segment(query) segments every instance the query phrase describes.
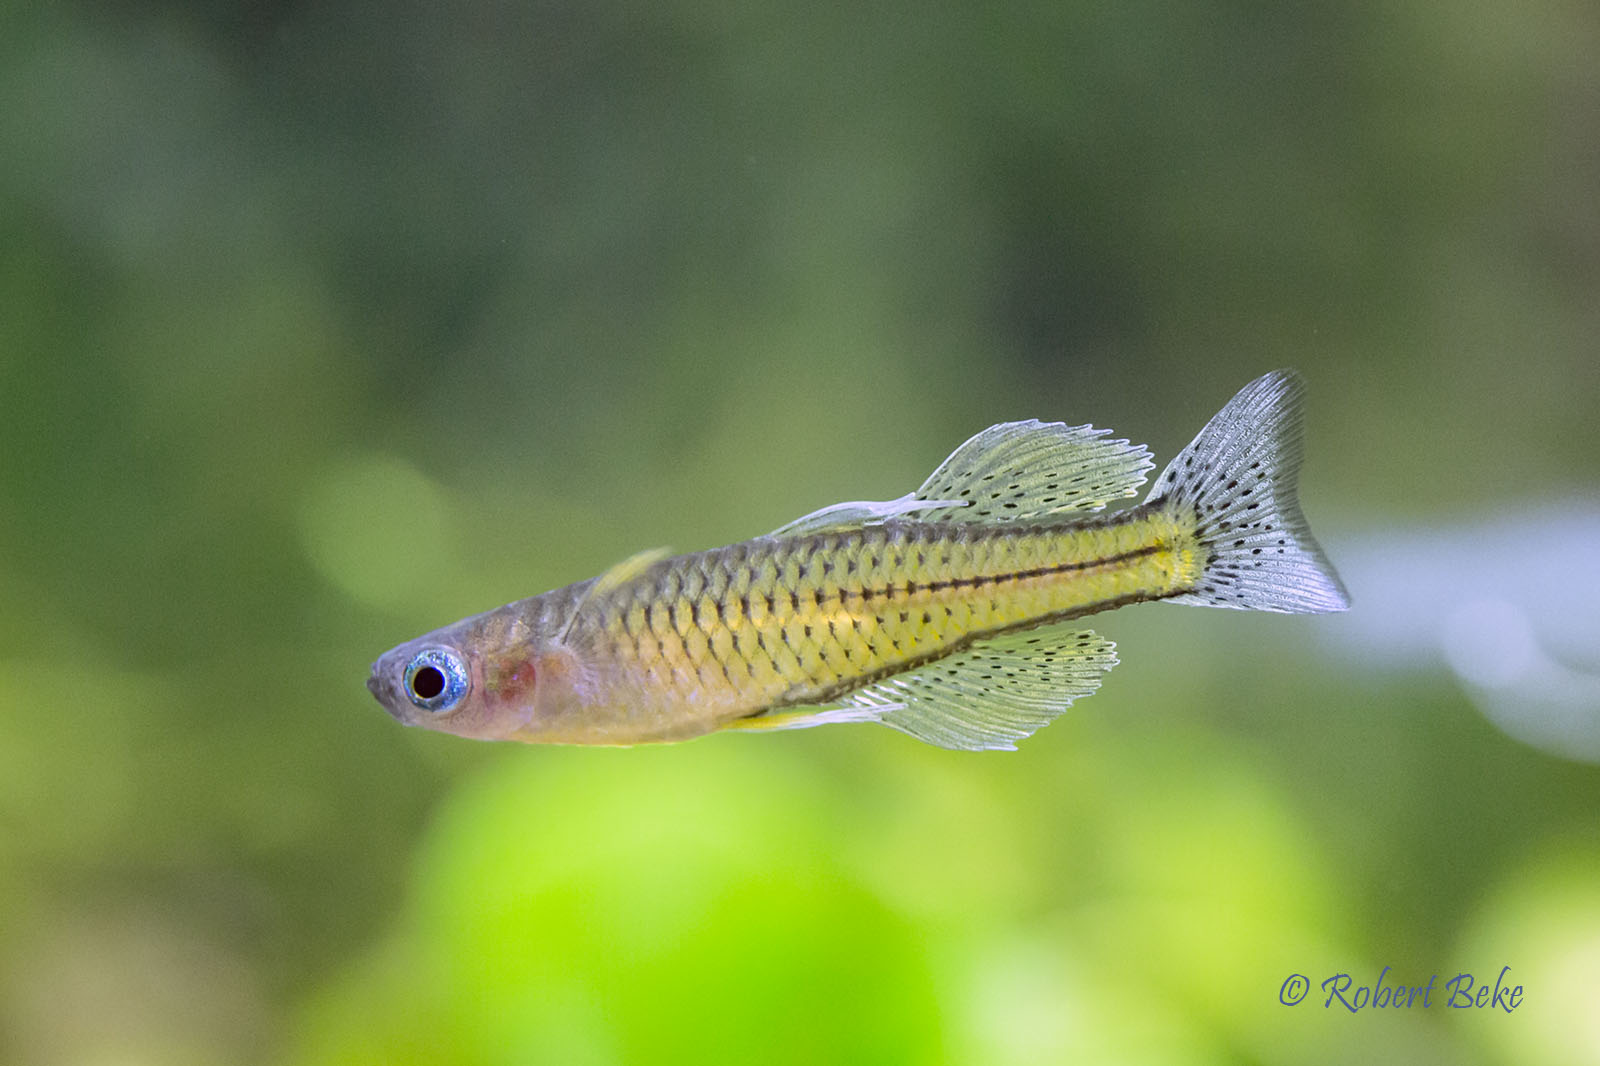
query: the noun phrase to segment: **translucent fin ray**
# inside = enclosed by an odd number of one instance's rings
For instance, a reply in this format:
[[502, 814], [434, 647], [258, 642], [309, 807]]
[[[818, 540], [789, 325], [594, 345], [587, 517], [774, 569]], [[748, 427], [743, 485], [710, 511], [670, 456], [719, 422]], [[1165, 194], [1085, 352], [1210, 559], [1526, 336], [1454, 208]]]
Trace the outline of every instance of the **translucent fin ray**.
[[849, 705], [836, 707], [796, 707], [733, 720], [721, 726], [722, 730], [773, 731], [806, 728], [832, 724], [871, 722], [879, 721], [884, 711], [874, 707]]
[[993, 425], [961, 444], [915, 492], [891, 501], [839, 503], [808, 514], [773, 531], [776, 536], [848, 530], [902, 516], [922, 521], [993, 523], [1040, 520], [1051, 516], [1098, 511], [1114, 500], [1133, 497], [1154, 465], [1147, 448], [1109, 437], [1110, 430], [1033, 420]]
[[[1134, 497], [1153, 465], [1148, 449], [1121, 439], [1108, 439], [1110, 430], [1029, 420], [995, 425], [975, 435], [954, 451], [913, 495], [929, 503], [915, 516], [922, 520], [994, 523], [1039, 519], [1057, 515], [1098, 511], [1114, 500]], [[936, 501], [962, 501], [960, 510]]]
[[656, 563], [669, 557], [671, 553], [670, 549], [659, 547], [641, 551], [615, 564], [600, 575], [588, 591], [589, 596], [602, 595], [616, 588], [642, 573]]
[[958, 507], [966, 505], [963, 500], [926, 500], [910, 494], [890, 501], [856, 501], [834, 504], [798, 518], [774, 530], [772, 535], [782, 536], [844, 531], [883, 521], [899, 515], [923, 511], [932, 505]]
[[1159, 476], [1146, 502], [1195, 516], [1197, 535], [1210, 556], [1195, 591], [1170, 598], [1168, 602], [1292, 613], [1319, 613], [1348, 609], [1348, 595], [1308, 528], [1297, 499], [1298, 472], [1303, 458], [1303, 382], [1293, 371], [1281, 370], [1263, 376], [1241, 389]]
[[566, 624], [556, 638], [559, 642], [564, 640], [585, 603], [594, 598], [602, 596], [642, 573], [658, 562], [670, 556], [670, 549], [658, 547], [641, 551], [615, 564], [593, 580], [583, 592], [580, 600], [572, 610]]
[[874, 715], [880, 722], [935, 746], [962, 750], [1014, 750], [1016, 741], [1027, 737], [1063, 713], [1073, 701], [1095, 692], [1104, 674], [1116, 665], [1115, 645], [1092, 631], [1055, 626], [979, 642], [967, 650], [906, 673], [892, 676], [850, 695], [841, 706]]

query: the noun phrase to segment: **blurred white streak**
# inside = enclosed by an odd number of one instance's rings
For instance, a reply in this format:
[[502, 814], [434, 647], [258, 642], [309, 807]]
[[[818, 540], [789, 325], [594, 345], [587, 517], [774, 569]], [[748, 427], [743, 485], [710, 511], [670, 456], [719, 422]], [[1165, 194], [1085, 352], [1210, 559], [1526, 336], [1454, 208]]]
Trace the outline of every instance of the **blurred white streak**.
[[1600, 505], [1586, 504], [1506, 509], [1506, 517], [1436, 529], [1401, 531], [1333, 544], [1330, 548], [1355, 602], [1347, 624], [1325, 629], [1335, 655], [1353, 659], [1367, 671], [1449, 668], [1487, 718], [1511, 737], [1553, 755], [1600, 763]]

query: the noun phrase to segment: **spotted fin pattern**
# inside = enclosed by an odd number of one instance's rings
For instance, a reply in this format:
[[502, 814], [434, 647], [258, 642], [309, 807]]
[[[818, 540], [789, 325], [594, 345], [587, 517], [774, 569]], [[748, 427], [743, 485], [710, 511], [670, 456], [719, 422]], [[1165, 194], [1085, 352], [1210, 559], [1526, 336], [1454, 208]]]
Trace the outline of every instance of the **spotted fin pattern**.
[[1249, 383], [1221, 410], [1159, 476], [1145, 505], [1165, 507], [1177, 520], [1193, 522], [1194, 533], [1208, 558], [1194, 591], [1170, 597], [1166, 602], [1290, 613], [1321, 613], [1348, 609], [1349, 597], [1309, 530], [1297, 500], [1297, 481], [1303, 455], [1303, 383], [1296, 373], [1281, 369]]
[[[953, 452], [916, 492], [916, 496], [931, 503], [915, 516], [922, 521], [950, 521], [988, 524], [1038, 520], [1052, 516], [1100, 511], [1111, 501], [1134, 497], [1154, 464], [1147, 449], [1123, 439], [1107, 439], [1111, 430], [1033, 420], [995, 425], [975, 435]], [[967, 506], [958, 509], [931, 501], [958, 500]]]
[[1055, 626], [978, 642], [968, 649], [906, 673], [894, 675], [853, 694], [843, 702], [844, 707], [879, 711], [878, 721], [930, 744], [960, 750], [1009, 749], [1063, 713], [1072, 702], [1097, 690], [1104, 674], [1117, 664], [1115, 645], [1092, 631]]
[[889, 501], [857, 501], [832, 505], [792, 521], [774, 531], [774, 536], [844, 531], [902, 516], [919, 521], [947, 521], [992, 524], [1103, 510], [1110, 501], [1134, 496], [1154, 464], [1147, 449], [1123, 439], [1107, 439], [1111, 430], [1032, 420], [994, 425], [973, 436], [954, 451], [914, 493]]
[[[1301, 455], [1301, 383], [1282, 370], [1246, 385], [1164, 472], [1145, 503], [1109, 515], [1094, 513], [1137, 492], [1152, 465], [1148, 451], [1097, 428], [1031, 421], [992, 426], [963, 443], [913, 494], [891, 501], [841, 503], [796, 519], [771, 536], [665, 559], [660, 551], [639, 554], [600, 576], [474, 616], [391, 649], [375, 664], [368, 686], [391, 714], [408, 724], [480, 738], [553, 743], [624, 744], [679, 740], [721, 729], [787, 729], [835, 722], [877, 721], [935, 745], [960, 749], [1011, 748], [1092, 691], [1117, 661], [1110, 641], [1062, 625], [1096, 612], [1154, 600], [1288, 612], [1340, 611], [1349, 600], [1305, 525], [1294, 491]], [[437, 663], [454, 663], [471, 683], [448, 707], [437, 702]]]

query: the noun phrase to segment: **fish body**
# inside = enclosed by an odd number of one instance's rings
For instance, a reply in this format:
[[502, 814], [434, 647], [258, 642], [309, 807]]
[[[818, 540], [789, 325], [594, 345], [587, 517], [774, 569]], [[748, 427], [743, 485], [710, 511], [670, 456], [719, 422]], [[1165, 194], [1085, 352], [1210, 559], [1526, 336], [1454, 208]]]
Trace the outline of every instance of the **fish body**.
[[1143, 504], [1104, 514], [1107, 502], [1134, 495], [1153, 465], [1146, 449], [1089, 427], [1027, 421], [994, 426], [963, 444], [916, 492], [893, 502], [837, 504], [738, 545], [672, 557], [644, 552], [602, 575], [459, 622], [389, 651], [374, 666], [369, 688], [400, 721], [477, 738], [561, 743], [622, 744], [679, 740], [722, 729], [790, 728], [844, 721], [877, 721], [946, 748], [1010, 748], [1094, 689], [1117, 660], [1110, 641], [1061, 623], [1126, 604], [1157, 600], [1302, 613], [1345, 609], [1348, 598], [1306, 527], [1295, 499], [1302, 387], [1293, 373], [1280, 370], [1248, 385], [1165, 470]]

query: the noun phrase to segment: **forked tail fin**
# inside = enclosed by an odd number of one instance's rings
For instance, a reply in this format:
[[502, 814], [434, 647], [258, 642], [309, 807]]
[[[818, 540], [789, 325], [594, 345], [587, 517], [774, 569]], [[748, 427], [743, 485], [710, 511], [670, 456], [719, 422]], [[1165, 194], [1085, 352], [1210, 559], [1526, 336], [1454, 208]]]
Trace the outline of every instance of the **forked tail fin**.
[[1302, 402], [1305, 387], [1295, 372], [1279, 370], [1260, 377], [1240, 390], [1158, 477], [1145, 503], [1166, 508], [1183, 521], [1194, 515], [1196, 535], [1209, 556], [1194, 591], [1169, 598], [1168, 602], [1292, 613], [1319, 613], [1347, 610], [1349, 597], [1309, 530], [1297, 499], [1297, 479], [1303, 453]]

